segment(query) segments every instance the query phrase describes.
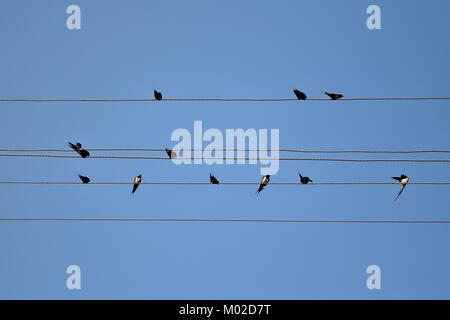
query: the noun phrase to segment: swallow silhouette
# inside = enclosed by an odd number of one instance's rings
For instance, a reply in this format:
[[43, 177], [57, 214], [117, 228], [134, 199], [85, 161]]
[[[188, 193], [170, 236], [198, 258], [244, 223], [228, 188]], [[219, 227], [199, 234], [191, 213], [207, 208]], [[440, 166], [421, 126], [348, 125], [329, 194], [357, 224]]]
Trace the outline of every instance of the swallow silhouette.
[[294, 87], [293, 91], [296, 96], [298, 100], [306, 100], [307, 97], [305, 93], [302, 92], [295, 88]]
[[170, 159], [175, 159], [177, 156], [175, 152], [170, 149], [166, 148], [165, 149], [165, 150], [168, 155]]
[[134, 194], [135, 192], [142, 180], [142, 177], [140, 173], [139, 175], [134, 178], [134, 183], [133, 188], [131, 193]]
[[405, 187], [409, 181], [409, 177], [407, 177], [407, 176], [403, 174], [399, 177], [392, 177], [392, 179], [394, 179], [400, 182], [401, 184], [401, 188], [397, 196], [394, 200], [394, 201], [397, 200], [400, 195], [403, 191]]
[[159, 101], [160, 100], [162, 100], [162, 93], [157, 91], [158, 90], [154, 90], [154, 95], [155, 99]]
[[259, 194], [265, 187], [270, 181], [270, 175], [268, 175], [264, 176], [261, 180], [261, 181], [260, 185], [257, 191], [257, 194]]
[[215, 176], [210, 173], [210, 183], [213, 184], [219, 184], [219, 182]]
[[343, 98], [343, 96], [344, 95], [340, 94], [333, 93], [323, 92], [327, 95], [333, 100], [337, 100]]
[[303, 184], [308, 184], [309, 182], [313, 182], [310, 178], [305, 176], [305, 177], [301, 175], [299, 171], [298, 170], [298, 174], [300, 178], [300, 182]]
[[83, 149], [79, 149], [81, 150], [77, 150], [77, 151], [82, 158], [85, 158], [90, 156], [90, 154], [87, 150]]
[[78, 175], [78, 176], [81, 180], [83, 183], [83, 184], [87, 184], [91, 181], [90, 180], [87, 176], [83, 176], [79, 174]]
[[84, 149], [81, 149], [82, 147], [81, 143], [77, 142], [76, 144], [71, 144], [73, 143], [68, 142], [69, 147], [71, 148], [75, 151], [83, 158], [89, 157], [90, 155], [88, 151]]

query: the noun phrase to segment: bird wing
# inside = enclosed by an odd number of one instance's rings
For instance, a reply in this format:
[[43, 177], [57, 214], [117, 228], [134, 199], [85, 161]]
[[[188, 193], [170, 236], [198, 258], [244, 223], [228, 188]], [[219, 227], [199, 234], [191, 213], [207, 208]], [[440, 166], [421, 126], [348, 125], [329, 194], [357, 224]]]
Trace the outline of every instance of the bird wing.
[[75, 145], [69, 142], [68, 143], [69, 147], [76, 151], [78, 150], [78, 147]]

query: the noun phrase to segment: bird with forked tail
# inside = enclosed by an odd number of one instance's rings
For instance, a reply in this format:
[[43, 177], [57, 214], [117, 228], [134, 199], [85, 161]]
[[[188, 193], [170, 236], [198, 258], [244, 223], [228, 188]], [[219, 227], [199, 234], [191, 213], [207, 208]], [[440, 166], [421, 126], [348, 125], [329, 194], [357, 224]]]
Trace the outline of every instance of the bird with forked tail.
[[340, 94], [333, 93], [323, 92], [331, 98], [331, 100], [337, 100], [343, 98], [343, 96], [344, 95]]
[[410, 178], [403, 174], [399, 177], [392, 177], [392, 179], [394, 179], [400, 182], [401, 184], [401, 188], [397, 196], [394, 200], [394, 201], [397, 200], [400, 195], [403, 191], [405, 187], [408, 183]]
[[298, 170], [298, 174], [300, 179], [301, 184], [308, 184], [309, 182], [313, 182], [309, 177], [303, 176], [301, 175], [299, 171]]
[[133, 188], [131, 193], [134, 194], [142, 180], [142, 177], [140, 173], [139, 175], [134, 178], [134, 183]]
[[259, 187], [256, 193], [259, 194], [266, 186], [270, 181], [270, 175], [265, 175], [261, 180], [260, 186]]

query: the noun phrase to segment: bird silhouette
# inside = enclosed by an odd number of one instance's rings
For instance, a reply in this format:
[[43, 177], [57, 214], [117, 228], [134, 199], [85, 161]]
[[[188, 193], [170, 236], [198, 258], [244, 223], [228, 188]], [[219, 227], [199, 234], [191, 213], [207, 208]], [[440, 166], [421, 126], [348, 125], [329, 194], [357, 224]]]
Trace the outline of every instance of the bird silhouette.
[[77, 151], [82, 158], [85, 158], [90, 156], [90, 154], [87, 150], [83, 149], [79, 149], [81, 150], [77, 150]]
[[301, 175], [299, 171], [298, 170], [298, 174], [300, 178], [300, 182], [303, 184], [308, 184], [309, 182], [313, 182], [310, 178], [305, 176], [305, 177]]
[[142, 180], [142, 177], [140, 173], [139, 175], [134, 178], [134, 183], [133, 188], [131, 193], [134, 194], [135, 192]]
[[176, 153], [172, 150], [167, 148], [165, 148], [165, 150], [168, 155], [170, 159], [175, 159], [177, 157]]
[[156, 100], [162, 100], [162, 93], [157, 91], [157, 90], [154, 89], [154, 96]]
[[219, 182], [215, 176], [210, 173], [210, 183], [213, 184], [219, 184]]
[[306, 100], [307, 97], [305, 93], [302, 92], [295, 88], [294, 87], [293, 91], [296, 96], [298, 100]]
[[78, 175], [78, 176], [81, 180], [83, 183], [83, 184], [87, 184], [91, 181], [90, 180], [87, 176], [83, 176], [79, 174]]
[[400, 182], [401, 184], [401, 188], [397, 196], [394, 200], [394, 201], [397, 200], [400, 195], [403, 191], [405, 187], [409, 181], [409, 177], [407, 177], [407, 176], [403, 174], [399, 177], [392, 177], [392, 179], [394, 179]]
[[343, 96], [344, 95], [340, 94], [333, 93], [323, 92], [327, 95], [333, 100], [337, 100], [343, 98]]
[[270, 175], [265, 175], [261, 180], [260, 186], [259, 187], [257, 191], [257, 194], [259, 194], [265, 187], [270, 181]]
[[81, 143], [78, 142], [75, 144], [68, 142], [69, 147], [73, 149], [75, 151], [83, 158], [89, 157], [90, 155], [90, 154], [87, 150], [83, 149], [81, 149], [82, 147]]

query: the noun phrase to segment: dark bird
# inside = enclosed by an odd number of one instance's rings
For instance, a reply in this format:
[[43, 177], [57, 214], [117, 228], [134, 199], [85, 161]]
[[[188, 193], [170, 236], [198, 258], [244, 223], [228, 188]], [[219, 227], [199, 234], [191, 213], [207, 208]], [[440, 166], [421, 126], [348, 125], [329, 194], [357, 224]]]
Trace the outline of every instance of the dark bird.
[[81, 150], [77, 150], [77, 151], [82, 158], [85, 158], [90, 156], [90, 154], [87, 150], [83, 149], [79, 149]]
[[75, 144], [70, 143], [72, 142], [68, 142], [69, 147], [73, 149], [73, 150], [78, 152], [81, 149], [82, 145], [78, 142]]
[[133, 188], [131, 193], [134, 194], [135, 192], [142, 180], [141, 174], [140, 174], [134, 178], [134, 183]]
[[302, 92], [295, 88], [294, 87], [293, 91], [296, 96], [298, 100], [306, 100], [307, 97], [305, 93]]
[[81, 180], [83, 183], [83, 184], [87, 184], [91, 181], [90, 180], [88, 177], [80, 175], [79, 173], [78, 176]]
[[81, 149], [82, 147], [81, 143], [77, 142], [76, 144], [71, 144], [73, 143], [68, 142], [69, 147], [71, 148], [75, 151], [83, 158], [89, 157], [90, 155], [88, 151], [84, 149]]
[[162, 100], [162, 93], [157, 91], [158, 90], [154, 90], [154, 96], [156, 100]]
[[325, 94], [329, 96], [332, 100], [337, 100], [343, 98], [343, 95], [341, 94], [331, 93], [325, 92]]
[[313, 182], [310, 178], [305, 176], [305, 177], [300, 174], [300, 172], [298, 172], [298, 174], [300, 178], [300, 182], [303, 184], [308, 184], [309, 182]]
[[264, 176], [261, 180], [261, 181], [260, 185], [257, 191], [257, 194], [259, 194], [265, 187], [270, 181], [270, 175], [268, 175]]
[[401, 188], [397, 196], [394, 200], [394, 201], [397, 200], [397, 199], [403, 191], [405, 187], [409, 181], [409, 178], [405, 175], [403, 174], [399, 177], [392, 177], [392, 179], [394, 179], [400, 182], [401, 184]]
[[215, 176], [210, 173], [210, 183], [213, 184], [219, 184], [219, 182]]
[[168, 155], [170, 159], [175, 159], [177, 156], [175, 152], [170, 149], [166, 148], [165, 149], [165, 150]]

